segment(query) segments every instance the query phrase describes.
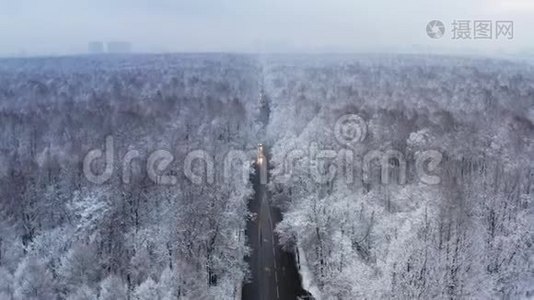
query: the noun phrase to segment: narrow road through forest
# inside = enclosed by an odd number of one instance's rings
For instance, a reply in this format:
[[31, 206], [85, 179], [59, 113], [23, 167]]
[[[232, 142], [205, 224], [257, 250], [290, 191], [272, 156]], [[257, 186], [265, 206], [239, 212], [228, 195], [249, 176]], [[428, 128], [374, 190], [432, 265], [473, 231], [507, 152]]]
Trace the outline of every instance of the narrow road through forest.
[[247, 300], [293, 300], [299, 297], [306, 299], [306, 293], [302, 288], [294, 253], [283, 250], [280, 246], [274, 228], [281, 219], [281, 212], [270, 205], [269, 194], [265, 185], [266, 179], [262, 180], [262, 174], [267, 177], [267, 158], [262, 152], [264, 147], [260, 146], [261, 151], [258, 156], [263, 156], [256, 162], [256, 171], [252, 179], [254, 187], [255, 195], [249, 204], [249, 209], [256, 217], [248, 221], [247, 228], [247, 234], [249, 245], [253, 251], [247, 259], [250, 267], [251, 279], [243, 285], [242, 299]]

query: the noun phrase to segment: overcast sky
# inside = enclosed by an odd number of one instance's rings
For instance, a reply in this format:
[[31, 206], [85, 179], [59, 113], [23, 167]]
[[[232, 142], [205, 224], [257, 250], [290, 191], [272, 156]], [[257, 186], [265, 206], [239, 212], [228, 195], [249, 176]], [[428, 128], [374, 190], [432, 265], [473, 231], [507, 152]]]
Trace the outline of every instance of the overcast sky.
[[[426, 51], [529, 52], [534, 54], [534, 0], [449, 0], [445, 1], [395, 0], [210, 0], [0, 0], [0, 55], [53, 55], [85, 53], [88, 41], [130, 41], [135, 52], [196, 52], [200, 51], [249, 52], [396, 52]], [[452, 22], [456, 19], [479, 20], [514, 20], [514, 40], [451, 40]], [[446, 32], [443, 38], [435, 40], [428, 37], [425, 30], [427, 23], [434, 18], [445, 22]]]

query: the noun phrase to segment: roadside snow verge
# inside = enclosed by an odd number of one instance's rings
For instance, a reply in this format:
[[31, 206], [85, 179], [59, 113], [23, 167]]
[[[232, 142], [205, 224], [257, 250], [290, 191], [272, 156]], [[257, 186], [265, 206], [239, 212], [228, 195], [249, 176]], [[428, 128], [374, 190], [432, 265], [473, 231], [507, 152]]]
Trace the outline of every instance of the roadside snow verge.
[[322, 300], [320, 289], [315, 285], [313, 275], [308, 267], [307, 261], [304, 253], [301, 248], [299, 243], [297, 243], [297, 259], [298, 269], [301, 276], [302, 282], [302, 287], [310, 293], [311, 293], [315, 300]]

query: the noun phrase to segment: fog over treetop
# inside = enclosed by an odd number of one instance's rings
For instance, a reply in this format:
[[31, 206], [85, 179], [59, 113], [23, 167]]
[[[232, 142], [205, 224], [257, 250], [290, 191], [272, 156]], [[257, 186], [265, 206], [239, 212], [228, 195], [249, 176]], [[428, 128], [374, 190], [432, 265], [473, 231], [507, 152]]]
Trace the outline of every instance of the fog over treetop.
[[[438, 2], [415, 0], [397, 2], [381, 0], [375, 1], [357, 1], [341, 0], [327, 1], [282, 0], [236, 1], [220, 0], [182, 1], [157, 0], [79, 1], [53, 0], [44, 2], [33, 0], [12, 1], [2, 0], [0, 4], [0, 56], [27, 55], [55, 55], [84, 53], [90, 40], [124, 40], [133, 43], [135, 52], [214, 52], [399, 52], [430, 51], [472, 53], [528, 53], [532, 48], [533, 34], [526, 29], [533, 27], [534, 5], [528, 1], [522, 0], [461, 1], [457, 0]], [[499, 41], [455, 41], [448, 38], [433, 40], [426, 36], [425, 25], [432, 19], [442, 20], [449, 27], [455, 19], [482, 20], [512, 20], [515, 24], [515, 35], [513, 40]]]

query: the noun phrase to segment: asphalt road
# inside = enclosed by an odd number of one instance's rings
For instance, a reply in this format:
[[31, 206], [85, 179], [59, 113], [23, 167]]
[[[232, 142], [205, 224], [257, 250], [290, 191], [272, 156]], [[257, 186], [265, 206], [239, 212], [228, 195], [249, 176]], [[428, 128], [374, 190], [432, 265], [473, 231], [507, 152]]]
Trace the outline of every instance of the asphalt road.
[[[250, 267], [251, 275], [248, 281], [244, 284], [242, 292], [242, 299], [248, 300], [295, 299], [298, 297], [306, 298], [306, 292], [302, 289], [300, 276], [298, 271], [294, 253], [285, 251], [280, 247], [274, 229], [276, 225], [281, 219], [281, 213], [275, 208], [271, 207], [269, 200], [269, 195], [265, 185], [260, 182], [259, 170], [257, 165], [257, 172], [252, 179], [254, 184], [255, 196], [253, 200], [249, 202], [249, 210], [255, 214], [255, 218], [251, 219], [247, 225], [247, 234], [249, 245], [252, 249], [252, 253], [247, 259]], [[264, 160], [265, 165], [268, 160]]]

